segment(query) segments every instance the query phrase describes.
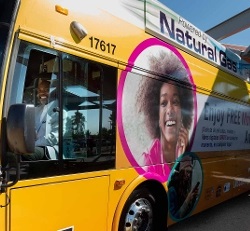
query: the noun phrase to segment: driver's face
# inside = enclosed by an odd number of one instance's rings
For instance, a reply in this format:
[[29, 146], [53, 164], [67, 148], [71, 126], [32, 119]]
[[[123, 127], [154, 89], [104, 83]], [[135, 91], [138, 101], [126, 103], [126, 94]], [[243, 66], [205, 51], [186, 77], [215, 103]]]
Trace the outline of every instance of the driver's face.
[[49, 94], [49, 90], [50, 84], [48, 81], [43, 81], [38, 85], [37, 92], [38, 92], [37, 94], [38, 100], [39, 98], [40, 103], [44, 105], [48, 103]]

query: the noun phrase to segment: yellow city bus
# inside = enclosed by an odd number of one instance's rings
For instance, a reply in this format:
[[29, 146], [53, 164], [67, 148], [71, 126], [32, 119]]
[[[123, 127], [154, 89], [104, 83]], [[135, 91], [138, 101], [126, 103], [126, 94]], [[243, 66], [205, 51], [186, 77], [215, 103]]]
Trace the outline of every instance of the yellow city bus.
[[[118, 231], [138, 230], [142, 231], [167, 230], [168, 226], [249, 190], [250, 164], [250, 103], [249, 92], [250, 64], [156, 0], [93, 0], [89, 1], [71, 0], [0, 0], [0, 53], [1, 93], [0, 100], [1, 116], [0, 231], [40, 230], [57, 231]], [[38, 85], [44, 81], [48, 82], [46, 101], [42, 106], [47, 108], [44, 116], [36, 116], [41, 101]], [[44, 145], [37, 145], [40, 126], [44, 128]], [[41, 156], [35, 155], [39, 147], [41, 151]]]

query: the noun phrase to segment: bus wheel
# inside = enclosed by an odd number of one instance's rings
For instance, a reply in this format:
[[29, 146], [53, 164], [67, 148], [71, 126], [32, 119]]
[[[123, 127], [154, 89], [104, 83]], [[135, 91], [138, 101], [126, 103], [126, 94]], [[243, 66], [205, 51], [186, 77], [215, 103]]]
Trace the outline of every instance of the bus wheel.
[[130, 196], [126, 203], [122, 213], [120, 222], [119, 227], [119, 231], [152, 231], [156, 229], [154, 228], [155, 222], [155, 213], [156, 201], [154, 197], [147, 188], [142, 188], [135, 190]]

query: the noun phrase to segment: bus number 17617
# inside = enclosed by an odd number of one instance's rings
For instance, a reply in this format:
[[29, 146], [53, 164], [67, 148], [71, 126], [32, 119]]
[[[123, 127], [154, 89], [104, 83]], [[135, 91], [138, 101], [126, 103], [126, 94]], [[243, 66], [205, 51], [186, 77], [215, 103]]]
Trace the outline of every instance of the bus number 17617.
[[91, 48], [98, 49], [104, 52], [107, 52], [113, 55], [115, 54], [116, 45], [109, 43], [105, 42], [105, 41], [98, 38], [92, 36], [92, 37], [89, 38], [90, 42], [90, 44]]

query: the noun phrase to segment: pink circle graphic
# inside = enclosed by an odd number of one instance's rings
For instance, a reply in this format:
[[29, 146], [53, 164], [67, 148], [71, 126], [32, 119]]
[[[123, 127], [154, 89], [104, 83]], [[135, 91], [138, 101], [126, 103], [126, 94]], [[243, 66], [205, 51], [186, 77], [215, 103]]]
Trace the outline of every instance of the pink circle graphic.
[[118, 87], [117, 104], [117, 117], [118, 129], [121, 141], [122, 146], [127, 157], [132, 166], [135, 168], [138, 174], [142, 175], [148, 179], [156, 179], [162, 182], [166, 182], [171, 171], [170, 167], [166, 164], [163, 166], [163, 170], [164, 174], [160, 171], [156, 170], [155, 166], [148, 167], [142, 166], [138, 163], [133, 154], [128, 144], [124, 129], [123, 116], [123, 102], [122, 102], [125, 83], [128, 73], [130, 73], [133, 68], [136, 61], [143, 51], [148, 48], [155, 46], [161, 47], [166, 50], [166, 49], [170, 51], [176, 55], [182, 64], [185, 68], [189, 78], [189, 82], [191, 83], [193, 90], [193, 101], [194, 109], [193, 107], [194, 112], [193, 119], [193, 133], [190, 139], [190, 147], [192, 146], [195, 130], [197, 118], [197, 109], [196, 94], [196, 90], [191, 73], [188, 66], [186, 62], [178, 50], [174, 47], [158, 39], [154, 38], [151, 38], [144, 41], [138, 45], [132, 53], [128, 60], [128, 64], [125, 70], [121, 74]]

